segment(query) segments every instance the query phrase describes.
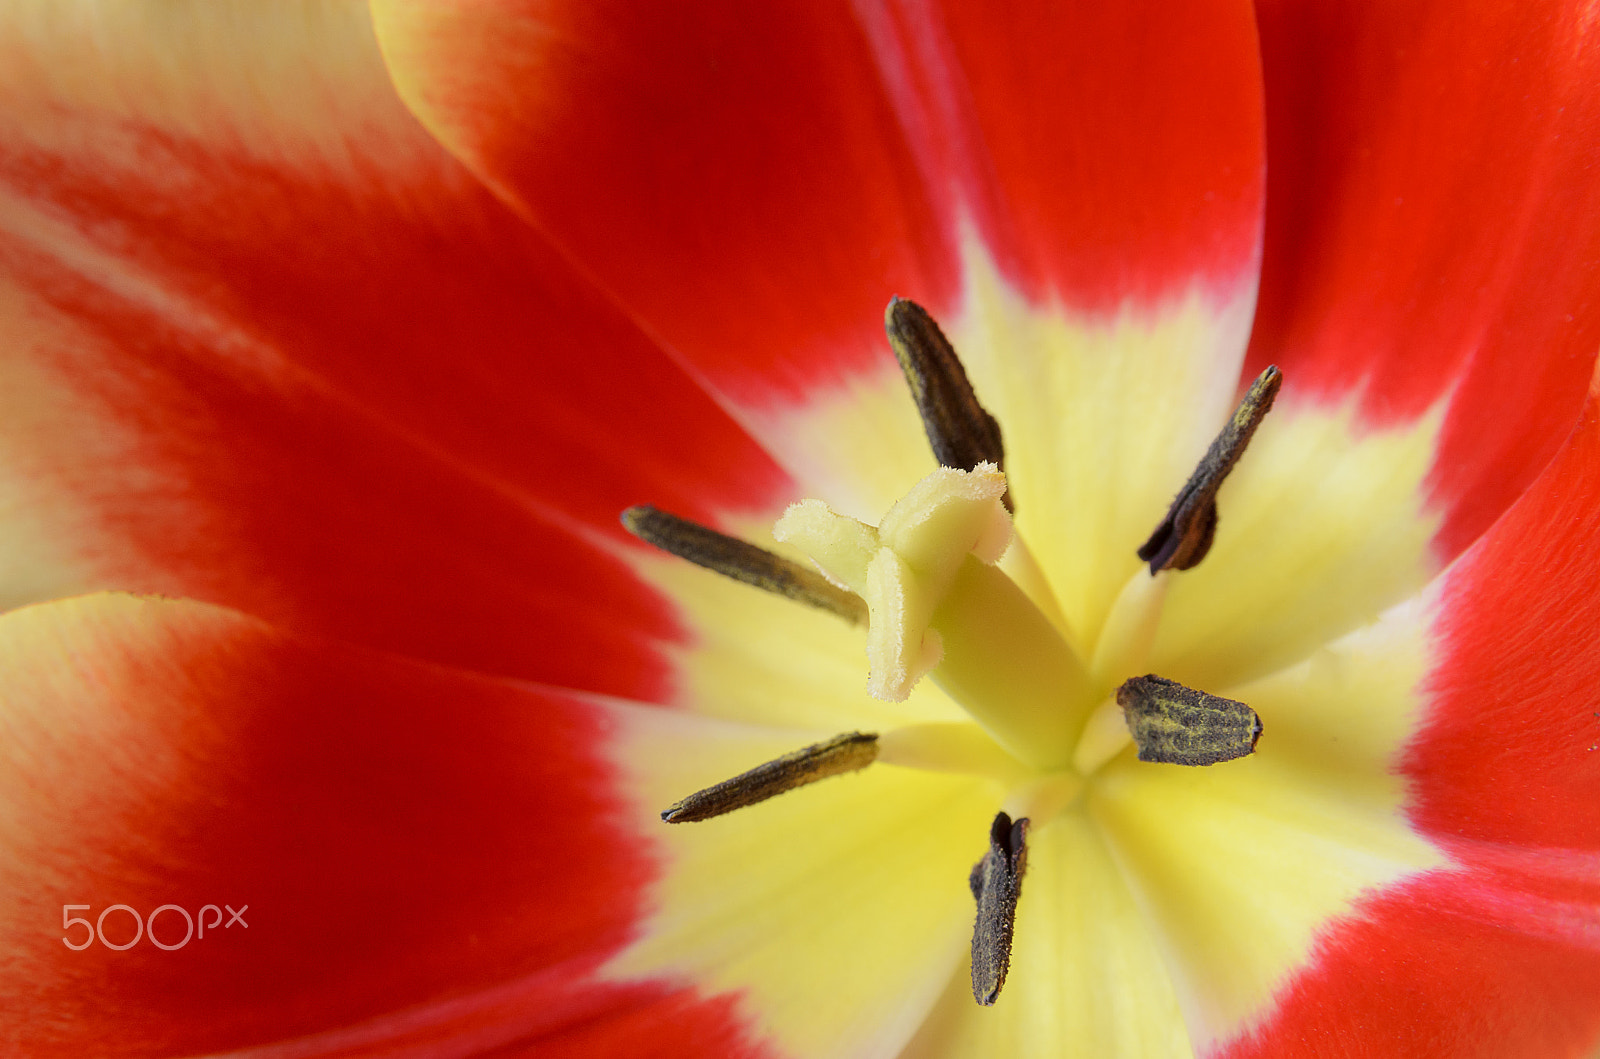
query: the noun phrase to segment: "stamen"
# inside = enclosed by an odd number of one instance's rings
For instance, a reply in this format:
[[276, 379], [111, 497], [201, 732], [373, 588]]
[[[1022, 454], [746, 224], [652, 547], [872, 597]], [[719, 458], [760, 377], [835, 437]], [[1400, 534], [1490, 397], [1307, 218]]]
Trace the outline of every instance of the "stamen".
[[[924, 424], [925, 431], [936, 459], [943, 466], [970, 471], [986, 461], [1004, 469], [1004, 450], [999, 423], [979, 402], [956, 352], [928, 312], [913, 301], [893, 297], [885, 313], [885, 329]], [[1013, 510], [1008, 493], [1004, 500], [1007, 510]]]
[[988, 777], [1010, 786], [1026, 781], [1034, 772], [1001, 747], [977, 725], [969, 722], [934, 722], [902, 726], [880, 733], [878, 763], [922, 770]]
[[1057, 772], [1033, 776], [1014, 785], [1006, 794], [1002, 804], [1003, 810], [1014, 819], [1027, 818], [1030, 822], [1030, 828], [1046, 825], [1078, 802], [1086, 787], [1084, 776], [1069, 769]]
[[1117, 702], [1122, 706], [1129, 731], [1138, 745], [1140, 761], [1199, 766], [1210, 765], [1252, 754], [1263, 728], [1259, 716], [1246, 704], [1187, 688], [1179, 683], [1152, 674], [1127, 680], [1117, 691]]
[[1104, 622], [1091, 659], [1090, 673], [1101, 686], [1109, 687], [1115, 679], [1145, 667], [1160, 624], [1165, 600], [1173, 575], [1164, 571], [1152, 576], [1142, 568], [1137, 568], [1115, 600]]
[[969, 877], [969, 886], [977, 903], [977, 910], [971, 950], [971, 977], [974, 996], [979, 1005], [989, 1006], [994, 1003], [1006, 979], [1014, 934], [1015, 914], [1026, 864], [1026, 839], [1029, 821], [1025, 818], [1014, 821], [1003, 811], [996, 815], [991, 827], [989, 850], [973, 869]]
[[1166, 516], [1137, 553], [1141, 560], [1147, 561], [1152, 575], [1164, 569], [1188, 570], [1205, 558], [1213, 542], [1218, 516], [1215, 499], [1218, 490], [1241, 456], [1259, 425], [1271, 407], [1282, 381], [1282, 374], [1276, 366], [1269, 366], [1254, 382], [1244, 396], [1229, 422], [1216, 437], [1186, 484], [1174, 500]]
[[761, 802], [793, 789], [830, 777], [866, 768], [878, 754], [877, 734], [849, 732], [787, 754], [712, 786], [696, 792], [677, 802], [660, 815], [665, 822], [677, 823], [701, 821]]
[[1072, 763], [1074, 769], [1082, 776], [1090, 776], [1123, 751], [1132, 741], [1125, 712], [1114, 698], [1109, 697], [1093, 710], [1084, 726], [1073, 754]]
[[861, 597], [834, 584], [814, 570], [752, 544], [647, 505], [639, 505], [626, 509], [621, 516], [622, 525], [638, 538], [662, 550], [730, 578], [836, 614], [857, 625], [867, 621], [868, 609]]

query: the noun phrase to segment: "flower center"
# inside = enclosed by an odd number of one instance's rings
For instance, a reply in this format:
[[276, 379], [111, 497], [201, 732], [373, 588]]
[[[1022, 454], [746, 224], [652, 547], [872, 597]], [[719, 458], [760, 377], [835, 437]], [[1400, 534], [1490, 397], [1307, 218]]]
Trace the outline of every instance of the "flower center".
[[996, 564], [1009, 551], [1025, 582], [1043, 586], [1013, 528], [1000, 427], [979, 402], [953, 349], [929, 315], [914, 303], [894, 298], [886, 314], [886, 329], [940, 467], [907, 490], [875, 527], [839, 514], [817, 499], [793, 503], [774, 526], [774, 537], [809, 556], [817, 570], [649, 507], [630, 508], [623, 524], [643, 540], [718, 572], [859, 622], [865, 614], [868, 690], [877, 698], [900, 702], [927, 676], [969, 713], [974, 724], [919, 724], [880, 733], [849, 732], [796, 751], [690, 795], [661, 814], [670, 823], [703, 820], [877, 761], [932, 770], [970, 772], [1000, 780], [1010, 792], [991, 829], [990, 848], [969, 880], [978, 906], [973, 943], [973, 989], [980, 1004], [992, 1003], [1004, 981], [1029, 827], [1042, 827], [1080, 796], [1087, 778], [1133, 743], [1142, 762], [1207, 766], [1250, 754], [1262, 729], [1250, 707], [1143, 672], [1172, 577], [1198, 564], [1210, 549], [1217, 523], [1216, 493], [1270, 408], [1282, 376], [1271, 367], [1252, 385], [1138, 555], [1146, 564], [1126, 583], [1084, 658], [1052, 619], [1047, 589], [1027, 591]]
[[874, 528], [833, 512], [817, 500], [794, 504], [773, 528], [776, 539], [796, 545], [832, 580], [863, 598], [869, 610], [867, 649], [869, 691], [877, 698], [901, 702], [924, 675], [930, 675], [1005, 751], [1037, 770], [1070, 768], [1073, 746], [1096, 697], [1085, 665], [1027, 595], [995, 565], [1013, 539], [1012, 523], [1001, 501], [1006, 491], [1005, 476], [985, 461], [972, 471], [941, 467], [914, 486]]

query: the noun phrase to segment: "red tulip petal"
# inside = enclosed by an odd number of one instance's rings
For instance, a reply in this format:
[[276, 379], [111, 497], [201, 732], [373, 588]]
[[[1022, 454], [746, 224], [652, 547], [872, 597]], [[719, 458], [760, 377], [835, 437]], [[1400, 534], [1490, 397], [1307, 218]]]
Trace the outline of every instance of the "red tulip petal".
[[1179, 296], [1198, 284], [1234, 295], [1254, 282], [1262, 178], [1262, 118], [1251, 10], [1231, 0], [1199, 5], [1028, 6], [1026, 10], [908, 4], [714, 3], [685, 8], [608, 2], [375, 3], [380, 41], [404, 99], [459, 157], [548, 231], [736, 405], [758, 413], [888, 359], [878, 322], [890, 294], [913, 296], [937, 311], [956, 311], [964, 240], [975, 231], [1006, 277], [1036, 298], [1109, 314], [1129, 300]]
[[1477, 841], [1600, 851], [1600, 731], [1600, 567], [1593, 548], [1600, 536], [1600, 403], [1592, 396], [1570, 444], [1497, 524], [1443, 576], [1436, 633], [1440, 655], [1428, 685], [1433, 707], [1405, 759], [1404, 770], [1413, 783], [1414, 822], [1435, 835]]
[[[471, 1054], [534, 1038], [561, 1055], [599, 1039], [629, 1055], [752, 1054], [727, 1003], [703, 1003], [678, 987], [597, 985], [590, 973], [631, 938], [655, 864], [632, 830], [604, 749], [616, 722], [612, 709], [527, 684], [496, 681], [285, 633], [233, 612], [194, 603], [105, 594], [20, 609], [0, 618], [0, 654], [7, 676], [0, 690], [0, 833], [5, 957], [0, 962], [0, 1051], [33, 1056], [136, 1056], [190, 1054], [322, 1034], [265, 1055], [384, 1054], [409, 1048]], [[88, 934], [70, 916], [98, 923], [101, 937], [75, 952]], [[185, 911], [210, 928], [185, 942]], [[244, 911], [241, 919], [204, 912], [208, 904]], [[146, 935], [118, 952], [134, 935], [137, 912]]]
[[247, 5], [238, 12], [202, 6], [181, 19], [131, 9], [89, 35], [74, 23], [45, 36], [0, 40], [7, 109], [0, 119], [0, 314], [9, 386], [0, 437], [14, 471], [4, 489], [36, 546], [9, 550], [11, 603], [106, 586], [205, 598], [303, 628], [468, 667], [638, 695], [656, 693], [663, 663], [621, 632], [673, 635], [654, 595], [616, 565], [604, 539], [623, 540], [616, 514], [642, 500], [705, 519], [763, 502], [784, 479], [748, 437], [648, 339], [428, 138], [394, 98], [363, 15]]
[[1600, 302], [1592, 296], [1595, 262], [1600, 259], [1600, 185], [1592, 178], [1600, 146], [1600, 52], [1588, 4], [1331, 3], [1266, 0], [1259, 4], [1267, 94], [1270, 164], [1266, 252], [1251, 371], [1276, 360], [1295, 389], [1339, 399], [1354, 391], [1375, 424], [1411, 419], [1446, 396], [1451, 403], [1430, 485], [1448, 517], [1435, 542], [1441, 558], [1449, 559], [1482, 533], [1554, 455], [1579, 408], [1600, 337]]
[[[924, 77], [944, 76], [955, 84], [925, 87], [925, 94], [970, 93], [968, 158], [945, 149], [929, 183], [937, 187], [957, 172], [989, 245], [1011, 266], [1006, 270], [1038, 303], [1057, 296], [1071, 307], [1112, 313], [1131, 302], [1155, 304], [1197, 282], [1224, 302], [1255, 282], [1260, 249], [1264, 120], [1254, 13], [1249, 5], [1222, 0], [1176, 5], [1141, 0], [1115, 4], [1032, 3], [1023, 8], [956, 2], [945, 13], [948, 52], [942, 52], [913, 4], [902, 13], [903, 49], [923, 48]], [[912, 127], [912, 145], [923, 153], [952, 141], [946, 127]], [[978, 178], [964, 175], [986, 153], [992, 175], [994, 205], [981, 199]], [[891, 71], [894, 52], [880, 36], [878, 50]], [[912, 111], [909, 101], [895, 98], [902, 112]]]
[[[1586, 1056], [1600, 1031], [1600, 948], [1595, 930], [1600, 908], [1593, 900], [1578, 913], [1587, 917], [1589, 936], [1563, 941], [1528, 933], [1527, 921], [1508, 923], [1494, 913], [1495, 899], [1461, 876], [1441, 874], [1373, 898], [1362, 907], [1360, 918], [1327, 931], [1313, 970], [1286, 986], [1274, 1015], [1243, 1040], [1220, 1054], [1227, 1059], [1320, 1059], [1330, 1056], [1368, 1057], [1411, 1056], [1495, 1059], [1512, 1056], [1540, 1059]], [[1572, 910], [1547, 905], [1540, 909], [1551, 926], [1573, 935], [1571, 924], [1554, 917]]]

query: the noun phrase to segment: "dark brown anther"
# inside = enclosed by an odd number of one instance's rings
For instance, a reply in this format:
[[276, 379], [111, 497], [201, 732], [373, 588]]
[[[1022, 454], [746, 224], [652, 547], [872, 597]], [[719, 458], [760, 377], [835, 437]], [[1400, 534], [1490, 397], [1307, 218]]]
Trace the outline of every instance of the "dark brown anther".
[[1117, 699], [1138, 749], [1140, 761], [1197, 766], [1211, 765], [1249, 755], [1254, 750], [1263, 728], [1259, 716], [1246, 704], [1188, 688], [1180, 683], [1153, 675], [1129, 679], [1117, 690]]
[[622, 526], [641, 540], [674, 555], [738, 581], [831, 612], [857, 624], [865, 624], [869, 609], [860, 597], [828, 581], [820, 573], [750, 543], [644, 504], [626, 509], [621, 516]]
[[1026, 865], [1026, 840], [1029, 820], [1025, 818], [1014, 821], [1003, 811], [996, 815], [991, 826], [989, 850], [973, 869], [969, 877], [969, 886], [977, 903], [977, 909], [971, 951], [971, 978], [974, 996], [979, 1005], [989, 1006], [994, 1003], [1006, 979], [1013, 941], [1016, 909]]
[[782, 756], [682, 799], [660, 814], [668, 824], [701, 821], [761, 802], [790, 790], [827, 778], [868, 767], [878, 754], [877, 734], [850, 732]]
[[1152, 576], [1164, 569], [1188, 570], [1198, 564], [1208, 552], [1213, 542], [1218, 516], [1215, 498], [1219, 488], [1242, 454], [1262, 420], [1270, 409], [1282, 381], [1281, 371], [1270, 365], [1254, 382], [1244, 396], [1229, 422], [1214, 440], [1188, 481], [1174, 500], [1166, 516], [1137, 553], [1140, 559], [1148, 562]]
[[[1004, 451], [1000, 428], [993, 416], [980, 404], [955, 350], [927, 311], [914, 302], [896, 297], [891, 300], [885, 314], [885, 329], [921, 417], [933, 452], [940, 465], [969, 471], [985, 460], [1004, 470]], [[1004, 498], [1008, 511], [1011, 507], [1009, 494]]]

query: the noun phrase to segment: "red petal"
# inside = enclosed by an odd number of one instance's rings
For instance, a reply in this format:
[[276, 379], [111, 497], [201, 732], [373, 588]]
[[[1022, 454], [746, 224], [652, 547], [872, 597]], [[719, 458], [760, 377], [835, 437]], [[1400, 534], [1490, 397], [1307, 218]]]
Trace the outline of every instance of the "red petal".
[[[21, 80], [0, 136], [0, 263], [22, 291], [4, 314], [9, 373], [38, 384], [14, 389], [0, 435], [22, 464], [27, 509], [78, 572], [74, 588], [119, 587], [209, 599], [287, 624], [469, 667], [630, 694], [655, 693], [662, 663], [618, 631], [671, 635], [655, 597], [620, 570], [588, 526], [618, 540], [617, 513], [644, 500], [702, 519], [763, 502], [784, 479], [748, 437], [648, 339], [430, 141], [393, 98], [367, 28], [301, 26], [292, 10], [255, 9], [242, 26], [187, 41], [117, 37], [117, 58], [96, 66], [89, 42], [69, 32], [26, 59], [100, 71], [116, 98], [143, 101], [132, 115], [112, 111], [89, 89], [65, 96], [45, 73]], [[208, 48], [232, 55], [242, 82], [266, 59], [286, 97], [307, 82], [350, 104], [322, 115], [332, 129], [296, 124], [270, 108], [228, 110], [235, 84], [199, 77]], [[179, 93], [158, 80], [170, 66], [192, 74]], [[197, 130], [186, 107], [219, 108]]]
[[[1437, 874], [1364, 903], [1356, 920], [1328, 930], [1312, 968], [1285, 987], [1272, 1018], [1222, 1055], [1229, 1059], [1308, 1059], [1409, 1056], [1551, 1059], [1586, 1055], [1600, 1029], [1600, 956], [1595, 935], [1566, 944], [1526, 933], [1522, 923], [1502, 924], [1483, 907], [1482, 895], [1457, 875]], [[1586, 909], [1593, 930], [1596, 904]]]
[[603, 2], [376, 5], [380, 41], [403, 94], [457, 155], [550, 230], [629, 307], [724, 386], [746, 395], [774, 386], [794, 391], [863, 349], [836, 346], [837, 335], [873, 335], [889, 295], [898, 291], [942, 300], [954, 287], [953, 250], [878, 81], [864, 37], [842, 6], [804, 2], [749, 4], [728, 0], [689, 8]]
[[1592, 397], [1568, 446], [1503, 518], [1444, 575], [1435, 633], [1439, 658], [1428, 681], [1429, 712], [1403, 763], [1412, 783], [1413, 821], [1435, 835], [1483, 841], [1600, 851], [1600, 703], [1600, 562], [1596, 561], [1595, 542], [1600, 539], [1600, 404]]
[[1310, 0], [1262, 0], [1260, 14], [1267, 96], [1270, 168], [1264, 272], [1250, 372], [1276, 360], [1294, 388], [1339, 398], [1354, 390], [1375, 423], [1410, 419], [1444, 396], [1453, 395], [1432, 480], [1436, 500], [1449, 514], [1436, 542], [1442, 558], [1453, 556], [1490, 525], [1556, 451], [1578, 410], [1600, 336], [1600, 302], [1592, 297], [1594, 266], [1600, 255], [1600, 186], [1592, 177], [1600, 141], [1600, 54], [1588, 5], [1572, 2], [1521, 4], [1330, 4]]
[[[1072, 307], [1112, 313], [1130, 300], [1152, 304], [1198, 281], [1224, 301], [1254, 281], [1259, 255], [1263, 185], [1264, 116], [1254, 13], [1250, 5], [1224, 0], [1179, 4], [1138, 0], [1113, 4], [1030, 3], [1020, 8], [956, 2], [945, 13], [948, 52], [936, 50], [937, 24], [905, 29], [905, 37], [939, 58], [955, 61], [948, 91], [970, 97], [971, 155], [949, 159], [949, 171], [989, 164], [997, 200], [994, 220], [979, 212], [981, 230], [1005, 262], [1014, 246], [1013, 274], [1040, 302], [1055, 294]], [[947, 129], [934, 127], [913, 143], [948, 142]], [[988, 205], [973, 188], [974, 209]], [[907, 11], [907, 23], [925, 13]]]
[[1262, 120], [1250, 8], [1228, 0], [1202, 6], [1113, 5], [1064, 13], [1044, 3], [1025, 10], [906, 4], [851, 6], [791, 0], [751, 5], [733, 0], [684, 8], [610, 2], [528, 3], [376, 4], [380, 39], [403, 96], [452, 150], [546, 228], [648, 324], [737, 403], [758, 409], [886, 357], [878, 321], [891, 293], [951, 309], [957, 291], [960, 241], [973, 225], [1008, 275], [1040, 299], [1052, 293], [1072, 306], [1109, 311], [1124, 301], [1183, 291], [1198, 278], [1233, 292], [1253, 277], [1259, 221]]
[[[486, 679], [284, 634], [235, 613], [198, 604], [101, 595], [19, 610], [0, 620], [0, 652], [7, 673], [0, 699], [7, 737], [0, 744], [0, 836], [8, 853], [0, 872], [7, 893], [0, 995], [6, 1053], [44, 1056], [193, 1054], [354, 1027], [298, 1054], [381, 1054], [400, 1045], [474, 1053], [521, 1039], [590, 1041], [598, 1019], [628, 1054], [694, 1054], [705, 1041], [722, 1042], [717, 1054], [745, 1054], [732, 1011], [659, 986], [599, 986], [590, 972], [630, 937], [655, 866], [626, 820], [602, 751], [610, 726], [605, 710], [556, 692]], [[174, 909], [157, 916], [154, 934], [119, 952], [108, 947], [134, 938], [133, 919], [174, 904], [198, 919], [206, 904], [249, 910], [183, 943], [185, 917]], [[101, 923], [103, 938], [76, 952], [86, 927], [58, 929], [69, 915]]]

